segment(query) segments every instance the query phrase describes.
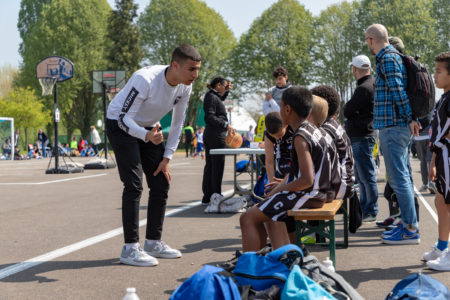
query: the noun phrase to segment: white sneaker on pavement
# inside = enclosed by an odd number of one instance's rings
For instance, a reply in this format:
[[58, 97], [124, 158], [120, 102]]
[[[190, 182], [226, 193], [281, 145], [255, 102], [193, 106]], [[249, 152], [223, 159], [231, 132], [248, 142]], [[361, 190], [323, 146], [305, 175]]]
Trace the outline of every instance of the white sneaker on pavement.
[[427, 266], [432, 269], [442, 271], [450, 271], [450, 255], [448, 251], [445, 254], [438, 258], [427, 262]]
[[161, 258], [180, 258], [182, 255], [180, 251], [175, 249], [173, 249], [169, 246], [163, 241], [160, 241], [162, 240], [151, 243], [150, 244], [147, 240], [144, 245], [144, 251], [145, 251], [150, 255], [154, 257]]
[[158, 260], [155, 258], [146, 253], [140, 246], [134, 247], [132, 247], [127, 250], [126, 251], [126, 246], [123, 246], [122, 251], [120, 258], [120, 262], [123, 264], [131, 265], [136, 266], [154, 266], [158, 265]]
[[423, 184], [419, 189], [419, 192], [426, 192], [428, 189], [428, 185]]
[[442, 251], [437, 248], [436, 249], [436, 245], [433, 245], [431, 250], [430, 251], [425, 253], [423, 257], [424, 260], [426, 261], [430, 261], [435, 260], [442, 256], [443, 255], [448, 252], [448, 248], [447, 248]]
[[437, 189], [435, 184], [434, 182], [430, 182], [428, 185], [428, 189], [431, 194], [436, 194]]

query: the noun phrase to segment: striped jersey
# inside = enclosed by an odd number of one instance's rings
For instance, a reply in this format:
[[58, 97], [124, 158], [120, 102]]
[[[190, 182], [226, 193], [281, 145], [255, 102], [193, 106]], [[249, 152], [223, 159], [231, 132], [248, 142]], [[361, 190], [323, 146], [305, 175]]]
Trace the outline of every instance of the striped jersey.
[[[331, 189], [330, 177], [331, 175], [331, 163], [327, 148], [327, 143], [326, 138], [323, 134], [320, 129], [319, 129], [308, 121], [304, 121], [294, 133], [293, 136], [293, 141], [296, 136], [301, 136], [306, 142], [308, 144], [313, 164], [314, 181], [313, 186], [304, 191], [308, 191], [317, 190], [326, 193]], [[289, 176], [289, 182], [293, 181], [301, 177], [301, 175], [298, 164], [298, 159], [294, 142], [293, 144], [291, 155], [292, 160], [290, 173]]]
[[267, 132], [265, 133], [265, 137], [271, 141], [274, 145], [275, 166], [276, 176], [279, 176], [279, 178], [283, 178], [288, 175], [290, 170], [291, 164], [291, 154], [293, 139], [293, 132], [292, 127], [288, 126], [285, 133], [281, 139], [276, 139]]
[[142, 68], [134, 73], [125, 86], [115, 97], [108, 106], [107, 118], [113, 120], [117, 120], [119, 127], [130, 135], [145, 141], [147, 130], [145, 127], [151, 127], [156, 126], [165, 115], [172, 110], [172, 120], [169, 134], [165, 150], [164, 157], [171, 158], [178, 145], [182, 130], [189, 98], [192, 89], [192, 85], [179, 84], [175, 86], [170, 86], [165, 77], [165, 72], [169, 66], [163, 65], [156, 65]]
[[439, 148], [443, 148], [445, 147], [450, 148], [450, 140], [442, 138], [449, 133], [450, 125], [450, 91], [444, 93], [436, 106], [433, 114], [433, 118], [431, 122], [431, 137], [430, 139], [431, 151], [435, 152]]
[[329, 118], [323, 123], [322, 127], [331, 137], [334, 142], [335, 143], [339, 159], [339, 163], [341, 170], [342, 179], [347, 185], [351, 186], [354, 181], [353, 166], [353, 154], [350, 140], [343, 127], [333, 118]]

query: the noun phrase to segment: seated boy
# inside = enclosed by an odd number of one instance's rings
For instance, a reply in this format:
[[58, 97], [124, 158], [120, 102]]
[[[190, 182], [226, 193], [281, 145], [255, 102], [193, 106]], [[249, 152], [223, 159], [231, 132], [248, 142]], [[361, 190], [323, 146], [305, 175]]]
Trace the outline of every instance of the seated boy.
[[448, 124], [450, 123], [450, 52], [444, 52], [435, 57], [436, 64], [434, 76], [436, 87], [444, 89], [444, 93], [436, 106], [431, 124], [431, 150], [433, 153], [429, 174], [431, 179], [436, 183], [437, 191], [435, 201], [435, 205], [438, 216], [438, 240], [430, 252], [425, 253], [423, 258], [427, 261], [427, 266], [432, 269], [443, 271], [450, 271], [450, 255], [448, 249], [448, 243], [450, 231], [450, 192], [449, 188], [450, 184], [450, 161], [449, 157], [450, 141], [450, 133]]
[[[350, 140], [344, 129], [336, 119], [339, 113], [340, 97], [336, 90], [332, 86], [320, 85], [311, 90], [312, 94], [324, 98], [328, 103], [328, 114], [327, 118], [323, 124], [322, 127], [331, 137], [335, 144], [338, 153], [339, 163], [341, 168], [342, 182], [341, 186], [335, 197], [337, 199], [342, 199], [351, 196], [353, 183], [354, 183], [353, 168], [353, 155]], [[374, 222], [376, 218], [377, 207], [375, 207], [375, 216], [373, 216]]]
[[[275, 227], [268, 226], [268, 232], [273, 248], [276, 249], [290, 242], [285, 225], [280, 226], [278, 221], [283, 221], [287, 216], [287, 210], [297, 209], [305, 205], [307, 201], [313, 200], [326, 201], [327, 193], [330, 189], [329, 174], [322, 171], [329, 168], [330, 161], [326, 149], [326, 142], [319, 129], [306, 120], [312, 108], [312, 93], [304, 87], [294, 86], [289, 88], [283, 93], [280, 110], [283, 123], [294, 129], [293, 140], [291, 169], [287, 180], [274, 185], [267, 199], [254, 206], [241, 215], [240, 222], [242, 235], [243, 251], [256, 251], [266, 246], [266, 234], [264, 223], [278, 223]], [[283, 230], [271, 230], [274, 228]]]

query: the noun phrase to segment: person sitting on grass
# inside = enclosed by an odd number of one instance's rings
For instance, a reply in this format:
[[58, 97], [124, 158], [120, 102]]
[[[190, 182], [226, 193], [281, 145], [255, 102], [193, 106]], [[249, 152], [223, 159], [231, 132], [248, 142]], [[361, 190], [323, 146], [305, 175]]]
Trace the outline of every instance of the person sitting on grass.
[[330, 189], [329, 172], [324, 171], [330, 169], [330, 162], [326, 148], [326, 141], [319, 129], [308, 121], [307, 118], [313, 106], [312, 95], [308, 89], [298, 86], [293, 86], [284, 91], [281, 102], [280, 112], [283, 122], [293, 128], [294, 132], [293, 136], [292, 159], [291, 168], [287, 180], [271, 185], [271, 190], [266, 199], [249, 209], [240, 217], [243, 251], [257, 251], [266, 246], [266, 233], [264, 223], [271, 224], [267, 227], [273, 250], [290, 243], [285, 224], [281, 222], [287, 217], [287, 210], [298, 209], [304, 206], [307, 201], [320, 201], [324, 203], [327, 198], [327, 193]]

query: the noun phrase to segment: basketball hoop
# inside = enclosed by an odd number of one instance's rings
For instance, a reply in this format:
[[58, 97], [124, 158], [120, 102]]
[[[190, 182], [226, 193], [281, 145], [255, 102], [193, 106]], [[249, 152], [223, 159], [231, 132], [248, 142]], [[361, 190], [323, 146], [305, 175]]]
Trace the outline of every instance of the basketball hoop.
[[45, 96], [52, 95], [52, 91], [57, 79], [58, 78], [55, 77], [51, 78], [38, 78], [40, 84], [42, 88], [42, 96]]

